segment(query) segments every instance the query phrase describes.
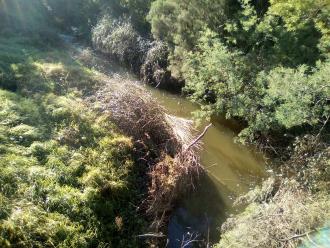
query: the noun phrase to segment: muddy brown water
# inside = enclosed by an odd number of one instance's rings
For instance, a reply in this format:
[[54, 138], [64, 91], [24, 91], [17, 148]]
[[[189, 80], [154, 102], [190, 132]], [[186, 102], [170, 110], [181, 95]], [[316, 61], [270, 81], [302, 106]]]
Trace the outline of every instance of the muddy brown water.
[[[211, 244], [217, 242], [220, 237], [220, 228], [225, 219], [240, 209], [233, 208], [233, 201], [236, 197], [245, 193], [259, 183], [266, 176], [264, 158], [252, 149], [239, 145], [234, 142], [235, 133], [227, 122], [220, 118], [212, 122], [213, 126], [208, 131], [203, 139], [203, 146], [200, 153], [202, 164], [207, 172], [205, 176], [201, 176], [200, 181], [195, 190], [184, 198], [180, 200], [175, 210], [171, 216], [168, 229], [168, 247], [173, 248], [181, 247], [183, 242], [191, 239], [208, 241]], [[176, 116], [189, 119], [193, 119], [192, 112], [197, 111], [199, 106], [182, 97], [150, 87], [145, 87], [159, 103], [166, 108], [169, 113]], [[197, 248], [200, 245], [205, 247], [205, 243], [199, 242], [194, 242], [184, 247], [193, 247], [193, 243]], [[198, 129], [203, 130], [203, 124]]]

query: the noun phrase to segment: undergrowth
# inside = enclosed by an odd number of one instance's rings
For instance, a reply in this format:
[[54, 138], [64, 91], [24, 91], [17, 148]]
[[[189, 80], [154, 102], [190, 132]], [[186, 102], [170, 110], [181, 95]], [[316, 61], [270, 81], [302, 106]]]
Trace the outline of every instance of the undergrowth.
[[329, 192], [329, 184], [330, 176], [329, 169], [330, 157], [328, 144], [318, 136], [306, 135], [297, 138], [291, 150], [291, 158], [282, 165], [282, 174], [278, 174], [275, 178], [271, 178], [264, 182], [261, 187], [257, 187], [244, 196], [237, 199], [236, 204], [247, 204], [246, 209], [240, 214], [232, 218], [227, 219], [223, 225], [221, 239], [216, 247], [319, 247], [327, 247], [329, 240], [330, 199]]

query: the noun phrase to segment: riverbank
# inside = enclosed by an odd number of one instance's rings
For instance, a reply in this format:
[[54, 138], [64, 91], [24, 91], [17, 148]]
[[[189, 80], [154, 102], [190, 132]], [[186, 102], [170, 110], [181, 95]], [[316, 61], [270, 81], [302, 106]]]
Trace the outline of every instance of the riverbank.
[[27, 37], [23, 38], [13, 35], [0, 38], [0, 52], [2, 77], [0, 83], [3, 88], [0, 92], [1, 101], [0, 110], [0, 149], [1, 163], [0, 176], [1, 180], [0, 195], [1, 202], [0, 219], [0, 247], [51, 247], [55, 246], [72, 247], [84, 247], [102, 245], [109, 245], [117, 247], [131, 247], [144, 246], [136, 236], [147, 229], [147, 220], [136, 208], [144, 198], [145, 187], [143, 187], [145, 171], [137, 167], [132, 139], [119, 132], [118, 127], [111, 121], [109, 113], [101, 113], [89, 108], [83, 97], [94, 91], [99, 84], [94, 72], [75, 61], [63, 46], [41, 46]]

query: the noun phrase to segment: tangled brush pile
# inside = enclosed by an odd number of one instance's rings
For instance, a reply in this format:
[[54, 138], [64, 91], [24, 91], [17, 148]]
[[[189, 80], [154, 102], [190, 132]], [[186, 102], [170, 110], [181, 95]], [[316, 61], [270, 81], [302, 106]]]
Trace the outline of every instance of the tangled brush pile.
[[149, 168], [150, 186], [149, 184], [148, 195], [146, 203], [147, 213], [156, 218], [158, 224], [163, 222], [163, 217], [171, 210], [176, 199], [180, 195], [193, 187], [194, 180], [202, 170], [200, 165], [199, 158], [197, 154], [198, 144], [190, 146], [193, 140], [192, 130], [193, 130], [191, 121], [169, 115], [166, 112], [146, 91], [143, 87], [123, 79], [117, 79], [113, 82], [109, 82], [98, 92], [97, 97], [103, 111], [111, 111], [112, 120], [124, 133], [132, 137], [139, 152], [140, 159], [146, 161]]

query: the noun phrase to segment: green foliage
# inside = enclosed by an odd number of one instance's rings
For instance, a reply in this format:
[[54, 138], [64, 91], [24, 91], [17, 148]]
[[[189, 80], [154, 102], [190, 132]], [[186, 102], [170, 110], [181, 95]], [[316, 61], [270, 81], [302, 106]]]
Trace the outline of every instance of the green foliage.
[[244, 121], [249, 125], [240, 133], [241, 141], [253, 142], [263, 137], [269, 137], [273, 133], [282, 133], [298, 128], [302, 129], [308, 126], [320, 127], [330, 115], [328, 103], [329, 89], [329, 80], [327, 76], [329, 72], [329, 61], [318, 62], [315, 68], [302, 65], [295, 69], [280, 67], [276, 67], [269, 71], [265, 70], [259, 72], [259, 66], [249, 62], [247, 56], [223, 44], [216, 34], [210, 31], [205, 31], [199, 40], [195, 51], [185, 52], [182, 74], [186, 81], [185, 89], [190, 95], [193, 100], [202, 103], [202, 116], [210, 116], [214, 114], [226, 114], [227, 118], [236, 118]]
[[158, 0], [152, 3], [148, 18], [150, 21], [153, 35], [156, 37], [169, 43], [170, 46], [175, 45], [182, 47], [186, 49], [191, 48], [199, 37], [199, 31], [205, 27], [216, 28], [225, 20], [225, 13], [226, 1], [221, 1], [205, 0], [201, 1], [197, 0], [189, 1], [165, 0]]
[[270, 103], [275, 106], [275, 118], [279, 124], [289, 128], [306, 124], [313, 125], [319, 123], [330, 114], [330, 110], [327, 104], [327, 97], [330, 94], [329, 81], [327, 77], [330, 71], [330, 63], [319, 64], [310, 75], [308, 75], [306, 66], [302, 66], [294, 70], [292, 69], [276, 68], [267, 75], [266, 80], [268, 87], [266, 91], [266, 96], [264, 100], [266, 107]]
[[[246, 122], [247, 126], [240, 134], [240, 141], [258, 142], [263, 144], [268, 143], [268, 139], [289, 132], [309, 130], [305, 127], [320, 128], [329, 115], [328, 101], [329, 97], [329, 81], [326, 76], [329, 72], [329, 64], [328, 60], [316, 61], [320, 56], [318, 49], [320, 34], [317, 27], [308, 22], [294, 30], [288, 26], [280, 26], [279, 23], [287, 16], [280, 17], [281, 11], [276, 14], [274, 9], [280, 8], [271, 4], [266, 14], [259, 13], [257, 8], [248, 1], [242, 1], [241, 9], [236, 11], [235, 17], [226, 21], [224, 37], [207, 29], [201, 33], [194, 49], [183, 52], [183, 62], [181, 68], [181, 74], [186, 82], [185, 90], [193, 100], [202, 103], [202, 111], [197, 115], [202, 117], [223, 114], [228, 118], [234, 118]], [[311, 39], [304, 39], [306, 35], [314, 37]], [[307, 42], [314, 42], [307, 46]]]
[[250, 105], [252, 109], [259, 109], [259, 111], [245, 112], [245, 119], [248, 123], [248, 127], [240, 133], [241, 137], [249, 138], [251, 142], [256, 138], [258, 134], [267, 135], [273, 131], [288, 132], [294, 128], [299, 128], [303, 129], [308, 126], [320, 128], [326, 120], [330, 114], [330, 110], [327, 101], [329, 94], [329, 81], [327, 77], [329, 70], [329, 62], [319, 63], [320, 64], [308, 74], [306, 66], [302, 66], [295, 70], [287, 68], [276, 68], [268, 73], [268, 75], [263, 72], [259, 74], [258, 78], [256, 79], [257, 85], [263, 85], [262, 91], [263, 95], [258, 102], [255, 102]]
[[44, 4], [48, 11], [49, 18], [55, 26], [62, 30], [66, 32], [72, 33], [77, 36], [81, 38], [89, 38], [92, 27], [95, 25], [98, 15], [101, 10], [101, 1], [97, 0], [72, 0], [68, 1], [64, 0], [45, 0]]
[[285, 23], [286, 28], [290, 31], [298, 32], [306, 27], [313, 26], [320, 32], [321, 36], [318, 48], [326, 55], [329, 55], [330, 44], [329, 25], [330, 5], [327, 0], [315, 0], [317, 1], [303, 0], [294, 1], [292, 0], [288, 1], [278, 0], [271, 0], [271, 7], [269, 11], [271, 14], [281, 16]]
[[220, 30], [226, 18], [227, 1], [207, 0], [180, 1], [178, 0], [157, 0], [152, 3], [150, 11], [148, 15], [148, 19], [151, 24], [151, 31], [154, 37], [167, 43], [171, 51], [170, 62], [170, 69], [173, 75], [178, 78], [181, 78], [182, 57], [184, 52], [191, 49], [196, 45], [196, 41], [200, 38], [200, 31], [206, 28], [216, 31]]
[[216, 34], [208, 30], [203, 33], [203, 34], [199, 41], [195, 52], [185, 52], [183, 68], [182, 69], [183, 75], [186, 80], [186, 86], [185, 90], [192, 93], [191, 97], [193, 100], [201, 102], [209, 106], [209, 110], [207, 114], [211, 114], [215, 112], [225, 112], [229, 115], [232, 113], [240, 113], [244, 99], [245, 100], [241, 94], [246, 86], [249, 87], [246, 83], [246, 78], [249, 78], [249, 68], [244, 58], [241, 53], [229, 50], [216, 36]]
[[328, 36], [327, 21], [329, 4], [325, 1], [310, 1], [306, 0], [288, 2], [284, 1], [259, 1], [241, 0], [237, 2], [217, 1], [192, 1], [160, 0], [152, 3], [148, 18], [151, 24], [152, 32], [155, 37], [167, 42], [171, 50], [171, 69], [174, 74], [181, 77], [181, 70], [183, 65], [182, 56], [187, 51], [194, 51], [198, 41], [202, 34], [201, 30], [208, 28], [217, 34], [220, 38], [221, 42], [233, 49], [241, 51], [254, 66], [260, 70], [269, 70], [277, 66], [295, 67], [303, 64], [314, 65], [317, 60], [325, 57], [328, 52]]
[[272, 11], [273, 6], [271, 3], [269, 8], [261, 13], [252, 1], [246, 0], [240, 0], [241, 8], [237, 9], [226, 23], [224, 27], [225, 31], [224, 40], [231, 46], [236, 47], [245, 53], [254, 64], [259, 65], [261, 70], [266, 70], [272, 67], [280, 65], [287, 66], [295, 66], [306, 63], [312, 65], [320, 58], [320, 52], [318, 48], [319, 39], [322, 34], [312, 25], [306, 25], [296, 30], [292, 30], [283, 25], [283, 16], [276, 14]]

